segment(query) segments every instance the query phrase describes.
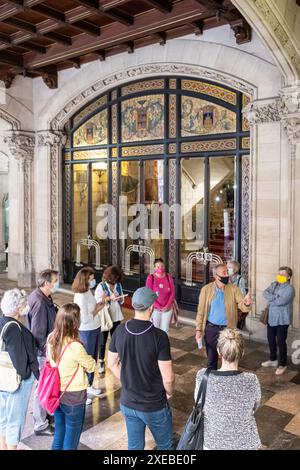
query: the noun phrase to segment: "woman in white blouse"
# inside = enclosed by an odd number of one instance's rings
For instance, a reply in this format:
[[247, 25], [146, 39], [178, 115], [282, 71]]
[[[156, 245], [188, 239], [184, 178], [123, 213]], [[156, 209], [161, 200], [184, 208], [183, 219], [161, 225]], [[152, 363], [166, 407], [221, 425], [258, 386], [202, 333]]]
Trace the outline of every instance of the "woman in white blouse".
[[[110, 312], [112, 318], [113, 324], [110, 334], [112, 335], [123, 319], [124, 318], [122, 313], [121, 306], [124, 302], [123, 292], [121, 282], [122, 275], [119, 266], [108, 266], [103, 273], [102, 282], [97, 287], [95, 294], [96, 302], [101, 303], [103, 306], [106, 302], [109, 304]], [[100, 333], [100, 347], [99, 352], [100, 364], [99, 373], [105, 373], [105, 361], [104, 363], [106, 346], [109, 332], [105, 331]], [[118, 297], [118, 301], [114, 299]]]
[[[100, 320], [99, 313], [103, 305], [97, 303], [91, 290], [96, 286], [96, 281], [94, 277], [94, 270], [88, 266], [80, 270], [77, 274], [72, 285], [72, 290], [74, 293], [74, 301], [80, 308], [80, 322], [79, 333], [80, 339], [84, 345], [88, 355], [92, 356], [97, 363], [98, 357], [100, 334]], [[96, 396], [101, 394], [101, 390], [93, 387], [94, 373], [88, 373], [89, 388], [87, 390], [88, 395]], [[88, 397], [86, 404], [91, 404], [92, 400]]]

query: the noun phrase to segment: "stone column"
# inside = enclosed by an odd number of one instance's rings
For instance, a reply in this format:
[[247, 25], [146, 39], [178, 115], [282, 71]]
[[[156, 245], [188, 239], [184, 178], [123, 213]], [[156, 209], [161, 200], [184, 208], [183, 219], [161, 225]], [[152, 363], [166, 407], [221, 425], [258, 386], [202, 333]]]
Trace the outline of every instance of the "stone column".
[[32, 198], [32, 167], [34, 158], [35, 144], [35, 134], [31, 132], [17, 131], [11, 131], [6, 134], [4, 141], [8, 144], [11, 155], [17, 162], [17, 172], [15, 184], [18, 189], [18, 205], [14, 208], [19, 213], [13, 217], [14, 225], [10, 224], [10, 233], [12, 238], [13, 233], [17, 234], [18, 256], [18, 286], [29, 287], [35, 284], [32, 247], [32, 225], [33, 221]]
[[300, 192], [300, 82], [298, 84], [284, 88], [281, 93], [278, 105], [282, 125], [286, 133], [289, 144], [289, 158], [291, 163], [290, 168], [290, 185], [288, 189], [290, 196], [289, 202], [290, 226], [290, 240], [291, 254], [289, 262], [294, 272], [292, 281], [296, 291], [293, 312], [292, 339], [299, 338], [300, 320], [299, 316], [300, 310], [300, 214], [299, 210]]
[[36, 239], [36, 261], [38, 270], [49, 268], [58, 270], [62, 273], [62, 256], [63, 250], [62, 241], [63, 237], [62, 214], [62, 149], [66, 141], [65, 136], [62, 132], [54, 131], [37, 131], [37, 147], [36, 178], [37, 191], [36, 192], [37, 218], [42, 224], [41, 231], [37, 228]]

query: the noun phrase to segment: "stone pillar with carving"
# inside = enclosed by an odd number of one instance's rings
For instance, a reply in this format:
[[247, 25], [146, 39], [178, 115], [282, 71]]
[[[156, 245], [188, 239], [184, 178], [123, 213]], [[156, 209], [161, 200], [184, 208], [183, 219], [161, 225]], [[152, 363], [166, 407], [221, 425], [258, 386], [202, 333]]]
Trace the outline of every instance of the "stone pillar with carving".
[[286, 133], [288, 139], [289, 145], [290, 175], [290, 184], [287, 189], [289, 192], [289, 217], [290, 221], [289, 240], [291, 251], [289, 263], [292, 268], [294, 273], [292, 281], [296, 291], [293, 313], [293, 321], [292, 328], [295, 338], [299, 337], [300, 321], [300, 215], [299, 211], [300, 189], [300, 83], [282, 89], [278, 105], [282, 126]]
[[17, 243], [18, 247], [18, 285], [24, 287], [29, 287], [35, 284], [35, 280], [32, 248], [33, 222], [33, 207], [32, 203], [33, 183], [32, 172], [35, 149], [35, 134], [32, 132], [18, 131], [9, 131], [6, 135], [4, 140], [8, 145], [11, 154], [18, 164], [18, 173], [15, 177], [15, 183], [18, 189], [18, 198], [17, 203], [12, 210], [18, 210], [18, 214], [14, 219], [18, 226], [11, 227], [10, 233], [14, 232], [18, 237]]
[[[36, 195], [40, 203], [37, 218], [43, 225], [44, 233], [37, 233], [37, 241], [36, 254], [39, 269], [49, 268], [58, 270], [62, 273], [62, 254], [63, 250], [62, 241], [63, 237], [62, 214], [62, 149], [65, 144], [66, 140], [65, 134], [59, 131], [37, 131], [37, 165], [36, 169], [37, 175], [37, 191]], [[38, 194], [42, 194], [45, 196], [40, 198]]]

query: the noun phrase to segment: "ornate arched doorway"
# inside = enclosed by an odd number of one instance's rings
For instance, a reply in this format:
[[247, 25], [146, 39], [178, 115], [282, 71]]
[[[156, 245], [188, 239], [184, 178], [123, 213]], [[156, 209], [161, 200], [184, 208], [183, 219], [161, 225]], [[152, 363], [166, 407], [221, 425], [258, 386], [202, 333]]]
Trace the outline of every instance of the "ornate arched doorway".
[[[125, 272], [124, 281], [125, 289], [132, 291], [145, 282], [146, 275], [151, 271], [153, 258], [162, 257], [175, 279], [178, 297], [182, 305], [188, 308], [195, 308], [201, 286], [209, 281], [211, 274], [208, 264], [198, 262], [197, 258], [210, 259], [205, 253], [213, 253], [224, 259], [235, 258], [242, 262], [243, 275], [248, 276], [249, 214], [249, 152], [250, 146], [249, 125], [242, 116], [242, 109], [249, 101], [249, 97], [241, 92], [208, 81], [175, 77], [156, 77], [137, 81], [117, 87], [103, 94], [74, 115], [68, 123], [68, 141], [64, 150], [64, 274], [66, 282], [71, 282], [75, 273], [82, 265], [93, 264], [99, 278], [104, 267], [110, 263], [117, 263], [123, 266]], [[165, 217], [165, 208], [175, 207], [180, 204], [180, 211]], [[106, 225], [105, 206], [115, 222]], [[164, 223], [169, 217], [169, 233]]]

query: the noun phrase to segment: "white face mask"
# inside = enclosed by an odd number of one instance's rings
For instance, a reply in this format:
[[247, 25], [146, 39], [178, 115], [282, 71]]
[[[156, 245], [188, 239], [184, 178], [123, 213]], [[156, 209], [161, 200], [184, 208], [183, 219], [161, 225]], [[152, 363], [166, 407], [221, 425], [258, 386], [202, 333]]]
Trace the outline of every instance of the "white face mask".
[[228, 272], [229, 276], [232, 276], [234, 273], [234, 269], [232, 268], [228, 268]]
[[96, 280], [94, 279], [90, 280], [89, 283], [90, 289], [93, 289], [96, 285]]
[[53, 294], [57, 292], [59, 288], [59, 280], [57, 280], [54, 285], [51, 289], [51, 293]]

